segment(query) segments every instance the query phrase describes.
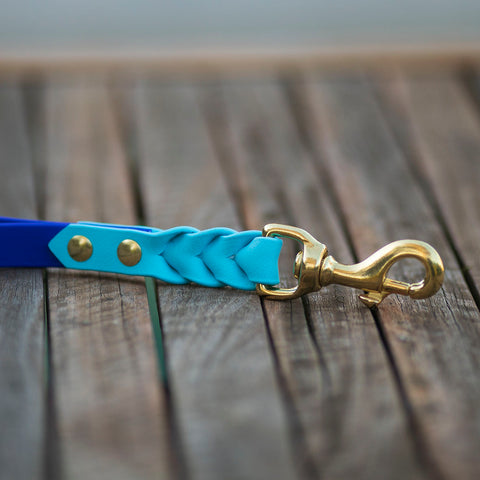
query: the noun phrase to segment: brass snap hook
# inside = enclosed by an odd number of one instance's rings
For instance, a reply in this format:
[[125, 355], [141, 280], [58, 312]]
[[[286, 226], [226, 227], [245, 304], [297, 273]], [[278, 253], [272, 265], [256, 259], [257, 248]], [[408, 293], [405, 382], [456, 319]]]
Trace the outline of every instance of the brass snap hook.
[[[276, 224], [269, 224], [264, 227], [263, 236], [281, 237], [294, 239], [303, 244], [303, 250], [297, 256], [295, 270], [298, 283], [296, 287], [287, 289], [270, 287], [261, 284], [257, 284], [257, 293], [271, 299], [286, 299], [295, 298], [330, 284], [338, 284], [360, 289], [366, 292], [359, 297], [363, 303], [370, 307], [377, 305], [388, 295], [394, 293], [409, 296], [415, 299], [421, 299], [426, 298], [436, 293], [442, 285], [444, 274], [443, 262], [435, 249], [425, 242], [414, 240], [400, 240], [389, 244], [379, 250], [360, 263], [349, 265], [339, 263], [327, 252], [327, 248], [304, 230], [294, 227]], [[413, 283], [402, 282], [386, 277], [393, 264], [404, 258], [415, 258], [423, 264], [425, 269], [425, 276], [422, 281]]]
[[[361, 301], [369, 307], [377, 305], [388, 295], [394, 293], [409, 296], [415, 299], [421, 299], [429, 297], [438, 291], [442, 284], [444, 275], [444, 269], [442, 261], [436, 250], [425, 242], [414, 240], [399, 240], [389, 244], [379, 250], [360, 263], [349, 265], [345, 265], [338, 262], [331, 256], [325, 258], [320, 273], [320, 284], [324, 286], [330, 284], [339, 284], [364, 290], [366, 293], [360, 295]], [[404, 258], [415, 258], [423, 264], [425, 269], [425, 276], [422, 281], [413, 283], [402, 282], [387, 277], [388, 272], [394, 263]]]

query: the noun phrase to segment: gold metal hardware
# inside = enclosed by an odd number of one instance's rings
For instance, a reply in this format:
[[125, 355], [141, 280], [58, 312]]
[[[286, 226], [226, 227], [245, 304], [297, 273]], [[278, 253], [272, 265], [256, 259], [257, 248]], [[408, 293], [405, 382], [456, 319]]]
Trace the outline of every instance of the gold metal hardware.
[[93, 252], [93, 247], [91, 241], [87, 237], [80, 235], [74, 235], [69, 241], [67, 247], [68, 252], [72, 259], [79, 262], [83, 262], [89, 259]]
[[119, 259], [124, 265], [129, 266], [133, 266], [139, 263], [141, 259], [142, 255], [142, 251], [140, 245], [132, 239], [127, 239], [122, 241], [119, 245], [117, 249], [117, 254]]
[[285, 225], [275, 224], [268, 224], [263, 229], [263, 236], [270, 237], [277, 237], [290, 238], [299, 241], [303, 246], [303, 251], [301, 256], [297, 255], [295, 271], [298, 281], [297, 286], [292, 288], [281, 288], [271, 287], [261, 284], [257, 284], [257, 292], [261, 295], [265, 296], [270, 299], [289, 299], [298, 297], [321, 288], [319, 281], [319, 272], [323, 261], [327, 253], [327, 248], [307, 232], [302, 229]]
[[[364, 294], [360, 295], [360, 300], [369, 307], [377, 305], [387, 296], [393, 293], [409, 296], [414, 299], [421, 299], [426, 298], [436, 293], [442, 285], [444, 274], [444, 269], [442, 261], [436, 250], [425, 242], [414, 240], [400, 240], [389, 244], [379, 250], [360, 263], [349, 265], [341, 264], [328, 254], [326, 246], [318, 241], [306, 231], [295, 227], [277, 224], [269, 224], [264, 227], [263, 235], [269, 237], [280, 237], [293, 239], [299, 241], [303, 246], [302, 251], [298, 253], [295, 262], [295, 276], [298, 280], [297, 286], [292, 288], [280, 288], [257, 284], [257, 292], [269, 299], [291, 299], [319, 289], [324, 286], [331, 284], [338, 284], [363, 290]], [[425, 276], [422, 281], [413, 283], [402, 282], [386, 277], [393, 264], [403, 258], [414, 258], [420, 261], [425, 269]]]

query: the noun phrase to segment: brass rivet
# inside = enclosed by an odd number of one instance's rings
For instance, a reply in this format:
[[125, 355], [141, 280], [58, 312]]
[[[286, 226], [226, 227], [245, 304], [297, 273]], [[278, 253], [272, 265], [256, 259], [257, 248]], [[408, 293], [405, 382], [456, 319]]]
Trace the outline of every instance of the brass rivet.
[[142, 251], [140, 245], [132, 239], [127, 239], [122, 241], [119, 245], [117, 250], [117, 254], [119, 259], [124, 265], [129, 266], [133, 266], [138, 264], [141, 259], [142, 255]]
[[68, 252], [72, 259], [79, 262], [83, 262], [89, 259], [93, 252], [93, 247], [91, 241], [87, 237], [80, 235], [74, 235], [69, 241], [67, 246]]

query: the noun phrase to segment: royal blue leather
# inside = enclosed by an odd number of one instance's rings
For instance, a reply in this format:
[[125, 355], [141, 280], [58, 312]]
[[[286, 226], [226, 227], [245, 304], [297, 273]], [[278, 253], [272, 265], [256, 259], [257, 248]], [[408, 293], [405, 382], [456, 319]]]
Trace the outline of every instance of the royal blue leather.
[[[7, 238], [7, 244], [0, 254], [0, 266], [17, 267], [60, 267], [154, 277], [169, 283], [180, 284], [192, 282], [211, 287], [231, 286], [238, 289], [253, 290], [256, 283], [272, 285], [279, 283], [278, 259], [282, 243], [280, 239], [262, 236], [260, 231], [247, 231], [239, 232], [226, 228], [217, 228], [201, 231], [191, 227], [180, 227], [164, 230], [140, 226], [129, 226], [86, 222], [72, 223], [62, 223], [0, 218], [0, 229], [2, 241]], [[69, 240], [76, 235], [83, 235], [91, 241], [93, 248], [92, 256], [83, 263], [70, 258], [67, 247]], [[118, 244], [127, 239], [136, 241], [142, 249], [142, 258], [136, 266], [125, 266], [117, 256]]]
[[0, 267], [62, 267], [62, 264], [50, 250], [47, 243], [56, 235], [68, 225], [68, 223], [52, 222], [19, 219], [4, 217], [0, 217], [0, 239], [2, 247], [0, 250]]

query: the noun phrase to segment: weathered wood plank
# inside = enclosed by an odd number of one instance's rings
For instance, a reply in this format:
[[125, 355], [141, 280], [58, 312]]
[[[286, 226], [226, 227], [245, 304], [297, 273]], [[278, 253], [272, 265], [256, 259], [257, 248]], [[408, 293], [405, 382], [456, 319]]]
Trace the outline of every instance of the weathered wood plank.
[[[68, 478], [170, 478], [168, 434], [164, 412], [164, 394], [159, 385], [156, 357], [144, 281], [139, 279], [94, 273], [57, 270], [48, 274], [49, 314], [54, 385], [58, 419], [59, 444], [64, 476]], [[50, 220], [76, 221], [81, 219], [131, 224], [136, 221], [125, 158], [108, 93], [101, 83], [77, 81], [71, 84], [52, 83], [47, 86], [44, 102], [44, 119], [46, 127], [46, 214]]]
[[[254, 294], [226, 289], [211, 289], [194, 286], [175, 286], [159, 285], [158, 289], [163, 329], [167, 351], [171, 390], [188, 472], [193, 479], [295, 478], [287, 438], [286, 427], [258, 297]], [[222, 226], [238, 228], [238, 221], [210, 145], [205, 125], [200, 113], [194, 89], [184, 86], [144, 84], [138, 86], [135, 93], [135, 104], [140, 164], [140, 175], [147, 221], [162, 228], [185, 224], [203, 228]]]
[[[0, 444], [0, 479], [30, 479], [40, 477], [42, 469], [43, 439], [45, 407], [43, 383], [44, 379], [43, 283], [41, 270], [17, 269], [0, 269], [0, 423], [1, 427]], [[36, 205], [30, 149], [20, 88], [13, 84], [0, 84], [0, 91], [0, 194], [0, 215], [36, 218]]]
[[419, 171], [426, 187], [439, 209], [453, 242], [476, 288], [477, 296], [480, 289], [480, 215], [477, 207], [480, 203], [480, 129], [479, 112], [463, 84], [452, 73], [438, 72], [416, 76], [398, 73], [394, 77], [377, 83], [384, 102], [387, 114], [404, 148], [411, 152], [413, 167]]
[[[410, 442], [403, 411], [373, 317], [358, 301], [354, 291], [338, 287], [330, 287], [308, 297], [290, 302], [265, 302], [265, 310], [287, 395], [298, 424], [292, 433], [299, 446], [296, 453], [303, 466], [304, 477], [318, 478], [418, 478], [422, 476]], [[329, 179], [319, 179], [298, 133], [286, 101], [279, 86], [271, 81], [226, 85], [222, 90], [227, 116], [216, 121], [217, 137], [230, 139], [230, 155], [236, 162], [236, 170], [246, 178], [242, 182], [246, 187], [240, 197], [248, 206], [246, 227], [251, 228], [270, 222], [283, 222], [301, 226], [331, 247], [336, 256], [347, 262], [352, 259], [326, 188]], [[281, 261], [281, 270], [291, 276], [293, 255]], [[379, 422], [379, 415], [388, 416], [389, 421]]]
[[[421, 302], [402, 297], [390, 297], [379, 310], [378, 319], [398, 372], [400, 385], [411, 413], [411, 423], [418, 453], [431, 474], [438, 478], [478, 478], [480, 467], [478, 456], [480, 434], [480, 384], [478, 378], [480, 327], [479, 314], [451, 250], [416, 180], [412, 175], [380, 112], [368, 84], [360, 79], [309, 80], [305, 105], [310, 107], [310, 135], [317, 148], [317, 161], [322, 154], [328, 167], [358, 256], [364, 257], [388, 241], [400, 238], [419, 238], [431, 243], [439, 250], [447, 268], [444, 287], [436, 296]], [[412, 264], [407, 264], [396, 273], [402, 280], [422, 277], [421, 268]]]

